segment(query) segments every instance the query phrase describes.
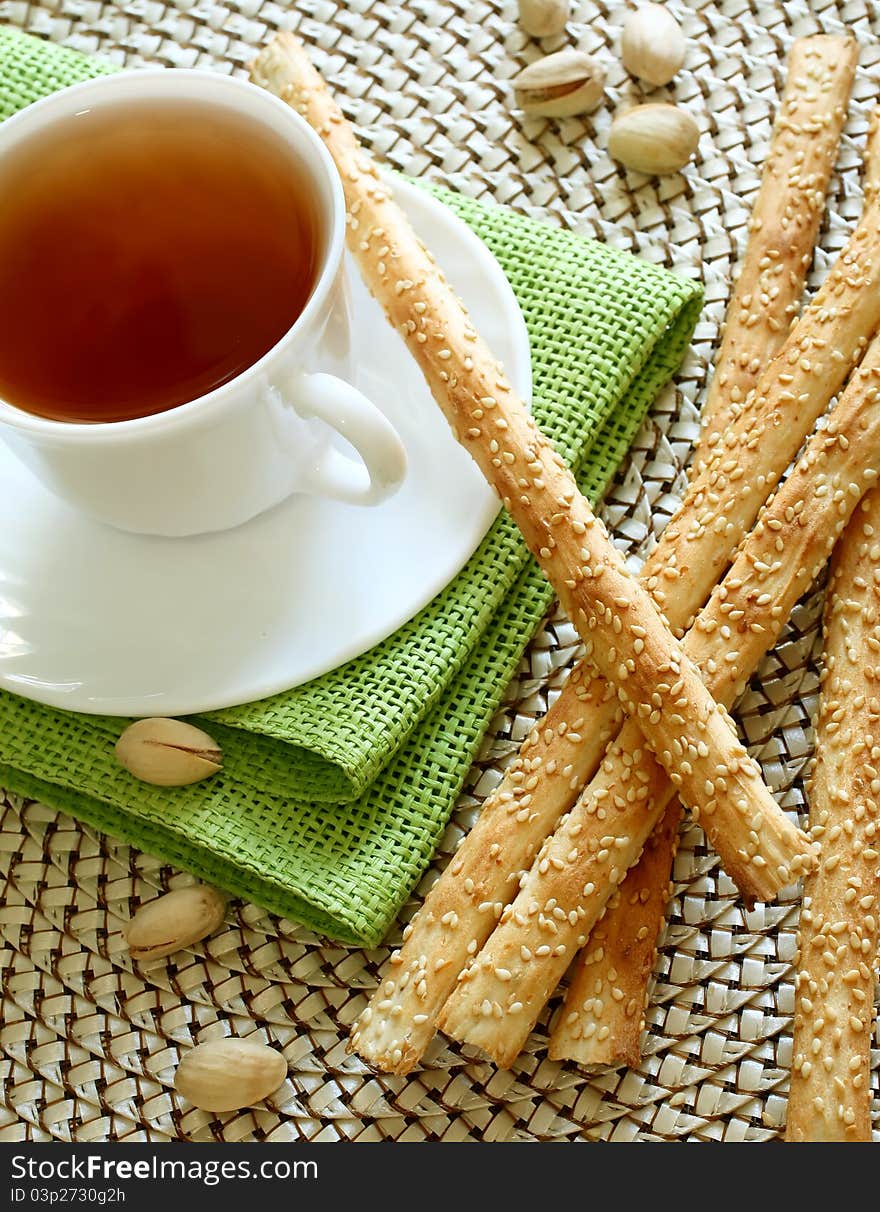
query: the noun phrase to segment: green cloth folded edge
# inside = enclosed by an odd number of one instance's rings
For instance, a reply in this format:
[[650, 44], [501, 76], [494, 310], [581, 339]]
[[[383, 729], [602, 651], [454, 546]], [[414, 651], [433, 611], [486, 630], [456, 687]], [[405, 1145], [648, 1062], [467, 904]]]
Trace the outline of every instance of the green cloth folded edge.
[[[509, 518], [501, 514], [459, 576], [409, 623], [367, 653], [306, 685], [262, 701], [200, 717], [224, 749], [224, 771], [205, 783], [174, 790], [149, 787], [131, 778], [114, 760], [113, 745], [126, 721], [64, 712], [0, 691], [0, 786], [61, 810], [231, 892], [343, 943], [376, 946], [433, 855], [464, 779], [527, 644], [554, 595]], [[528, 327], [533, 364], [535, 418], [577, 474], [580, 487], [594, 504], [600, 499], [659, 390], [679, 368], [703, 303], [700, 285], [564, 230], [432, 186], [430, 190], [464, 220], [493, 251], [516, 293]], [[0, 28], [0, 118], [61, 87], [116, 69], [8, 28]]]

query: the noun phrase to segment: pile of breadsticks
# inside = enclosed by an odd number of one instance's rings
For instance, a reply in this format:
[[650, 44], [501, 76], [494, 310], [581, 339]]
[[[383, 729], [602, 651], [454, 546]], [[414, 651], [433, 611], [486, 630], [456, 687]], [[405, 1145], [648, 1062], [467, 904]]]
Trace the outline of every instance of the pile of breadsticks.
[[[467, 448], [514, 518], [584, 642], [584, 655], [555, 704], [534, 730], [412, 923], [352, 1034], [351, 1047], [376, 1067], [403, 1074], [417, 1064], [438, 1027], [509, 1066], [568, 968], [572, 977], [551, 1038], [551, 1056], [596, 1065], [634, 1062], [682, 805], [698, 819], [746, 901], [769, 899], [803, 874], [807, 880], [792, 1084], [808, 1111], [792, 1118], [792, 1133], [865, 1130], [854, 1092], [868, 1094], [867, 1039], [871, 1018], [870, 977], [878, 940], [869, 885], [876, 877], [872, 788], [880, 789], [880, 734], [875, 758], [871, 729], [880, 701], [871, 695], [872, 653], [880, 649], [874, 597], [872, 520], [880, 511], [869, 494], [880, 466], [880, 327], [880, 205], [870, 188], [862, 220], [809, 306], [796, 318], [822, 215], [855, 68], [855, 44], [834, 36], [800, 39], [791, 49], [786, 86], [707, 405], [707, 420], [687, 494], [638, 578], [630, 576], [565, 466], [538, 430], [427, 250], [423, 248], [295, 37], [282, 33], [254, 61], [251, 78], [294, 106], [320, 134], [338, 166], [346, 194], [349, 244], [367, 284], [410, 349], [459, 441]], [[814, 796], [817, 842], [812, 842], [780, 811], [737, 738], [727, 712], [854, 516], [840, 544], [827, 620], [829, 657]], [[877, 136], [868, 145], [871, 176]]]

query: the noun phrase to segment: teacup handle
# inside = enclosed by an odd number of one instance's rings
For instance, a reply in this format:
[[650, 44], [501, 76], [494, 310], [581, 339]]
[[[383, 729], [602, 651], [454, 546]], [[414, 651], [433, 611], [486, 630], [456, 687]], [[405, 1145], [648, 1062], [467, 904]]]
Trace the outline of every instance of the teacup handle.
[[297, 413], [304, 418], [317, 417], [339, 433], [358, 453], [361, 461], [354, 460], [331, 448], [326, 449], [308, 474], [312, 492], [353, 504], [370, 505], [379, 503], [397, 491], [404, 479], [407, 463], [405, 448], [395, 429], [375, 405], [357, 389], [338, 377], [325, 373], [300, 373], [290, 387]]

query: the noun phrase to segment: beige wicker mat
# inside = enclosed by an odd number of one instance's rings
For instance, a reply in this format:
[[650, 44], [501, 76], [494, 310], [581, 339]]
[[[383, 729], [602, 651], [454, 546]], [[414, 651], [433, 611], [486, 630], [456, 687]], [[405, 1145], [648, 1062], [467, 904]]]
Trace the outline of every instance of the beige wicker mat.
[[[425, 1140], [640, 1139], [763, 1140], [779, 1138], [784, 1119], [790, 1055], [791, 973], [798, 905], [795, 895], [748, 914], [695, 827], [683, 837], [640, 1069], [595, 1076], [546, 1060], [545, 1017], [512, 1072], [502, 1072], [438, 1038], [422, 1070], [406, 1079], [376, 1076], [343, 1051], [347, 1032], [388, 950], [364, 953], [329, 945], [251, 905], [234, 905], [222, 933], [150, 971], [134, 973], [119, 936], [131, 902], [189, 878], [39, 805], [0, 799], [0, 971], [2, 975], [0, 1140]], [[127, 5], [81, 0], [41, 4], [1, 0], [0, 20], [122, 63], [154, 62], [240, 72], [253, 51], [277, 28], [298, 26], [376, 153], [396, 167], [553, 219], [704, 280], [708, 301], [687, 367], [646, 424], [606, 504], [606, 519], [635, 559], [675, 506], [729, 284], [767, 142], [784, 52], [795, 34], [851, 31], [861, 40], [861, 64], [813, 277], [819, 280], [860, 208], [859, 146], [880, 88], [880, 9], [869, 0], [669, 0], [692, 45], [674, 91], [698, 116], [704, 133], [698, 161], [686, 172], [634, 190], [603, 150], [613, 105], [637, 91], [616, 63], [615, 41], [627, 5], [620, 0], [580, 0], [569, 34], [609, 63], [609, 102], [589, 122], [521, 125], [511, 108], [504, 82], [538, 50], [515, 25], [516, 0], [300, 0], [290, 6], [267, 0], [139, 0]], [[801, 776], [811, 751], [810, 723], [817, 683], [815, 656], [820, 590], [802, 605], [739, 707], [742, 727], [785, 806], [802, 807]], [[179, 1101], [170, 1085], [180, 1049], [230, 1031], [258, 1034], [283, 1047], [291, 1068], [287, 1084], [260, 1110], [212, 1117]], [[560, 684], [577, 651], [573, 629], [555, 615], [537, 636], [494, 726], [443, 844], [447, 855], [535, 715]], [[879, 1036], [873, 1065], [875, 1139], [880, 1139]]]

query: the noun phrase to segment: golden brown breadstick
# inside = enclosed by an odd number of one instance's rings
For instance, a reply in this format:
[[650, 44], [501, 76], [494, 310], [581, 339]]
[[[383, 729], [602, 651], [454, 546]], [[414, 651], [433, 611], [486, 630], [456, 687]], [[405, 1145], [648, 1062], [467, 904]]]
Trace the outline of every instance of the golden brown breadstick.
[[[298, 110], [322, 137], [342, 177], [349, 218], [349, 244], [367, 284], [410, 349], [454, 432], [501, 497], [581, 636], [589, 658], [613, 686], [626, 713], [636, 718], [687, 807], [708, 808], [719, 827], [713, 840], [727, 860], [727, 870], [739, 871], [746, 895], [773, 896], [810, 849], [806, 838], [779, 810], [723, 711], [718, 710], [698, 671], [669, 632], [649, 594], [629, 572], [560, 456], [539, 429], [472, 325], [466, 311], [415, 234], [299, 43], [292, 34], [279, 34], [252, 65], [252, 78]], [[717, 789], [707, 801], [705, 787], [711, 783]], [[747, 839], [751, 831], [759, 838], [753, 847]], [[739, 851], [747, 852], [747, 861], [735, 861]]]
[[641, 1057], [640, 1042], [659, 929], [671, 894], [670, 867], [676, 851], [682, 810], [677, 798], [673, 797], [649, 838], [638, 861], [630, 869], [578, 955], [565, 1001], [554, 1023], [548, 1053], [551, 1059], [571, 1059], [588, 1068], [637, 1066]]
[[820, 864], [805, 880], [797, 965], [792, 1066], [786, 1139], [790, 1141], [871, 1141], [870, 1051], [874, 1019], [874, 972], [880, 934], [877, 902], [880, 883], [880, 604], [880, 489], [867, 494], [839, 542], [833, 557], [824, 618], [825, 655], [816, 733], [816, 758], [809, 793], [812, 833], [820, 842]]
[[[652, 844], [629, 872], [619, 895], [609, 907], [589, 942], [579, 956], [570, 977], [565, 1009], [558, 1017], [550, 1039], [549, 1054], [553, 1059], [572, 1059], [589, 1068], [636, 1065], [642, 1017], [632, 1018], [631, 1007], [645, 1003], [656, 954], [656, 944], [665, 911], [668, 877], [677, 844], [677, 829], [652, 834]], [[880, 124], [876, 111], [870, 121], [864, 150], [863, 186], [866, 198], [873, 196], [880, 181]], [[612, 990], [621, 983], [612, 979], [611, 972], [621, 973], [626, 983], [627, 1000], [623, 1006]], [[593, 941], [600, 940], [602, 961], [590, 963], [589, 959], [597, 950]], [[652, 880], [647, 865], [655, 872]]]
[[727, 309], [720, 348], [702, 412], [703, 428], [695, 454], [697, 464], [737, 415], [761, 373], [782, 346], [800, 307], [804, 284], [812, 258], [854, 75], [858, 50], [854, 38], [819, 35], [795, 40], [788, 55], [786, 82], [749, 227], [748, 241], [734, 290]]
[[[500, 921], [441, 1012], [437, 1025], [452, 1036], [483, 1048], [501, 1066], [512, 1063], [548, 998], [579, 948], [583, 946], [615, 887], [622, 882], [675, 791], [642, 741], [635, 721], [628, 720], [589, 787], [542, 847], [515, 900], [502, 911]], [[688, 634], [686, 644], [721, 703], [731, 703], [778, 634], [796, 601], [821, 569], [835, 539], [866, 489], [876, 482], [880, 455], [880, 339], [876, 339], [824, 426], [811, 439], [794, 470], [765, 509], [729, 571]], [[711, 827], [711, 816], [701, 816], [704, 827]]]
[[875, 110], [870, 117], [863, 154], [864, 171], [863, 176], [863, 188], [866, 201], [874, 201], [880, 188], [880, 111]]
[[562, 692], [566, 699], [559, 713], [552, 709], [525, 741], [498, 788], [486, 800], [477, 821], [403, 933], [402, 947], [392, 954], [371, 1001], [354, 1026], [349, 1047], [377, 1068], [407, 1074], [419, 1061], [435, 1033], [437, 1016], [466, 964], [486, 940], [506, 905], [515, 897], [520, 876], [528, 870], [542, 842], [593, 775], [606, 746], [619, 729], [623, 717], [607, 683], [596, 678], [582, 661], [573, 668]]
[[[529, 867], [538, 848], [597, 768], [619, 709], [607, 686], [583, 664], [576, 666], [553, 707], [537, 725], [452, 862], [436, 884], [406, 934], [402, 951], [394, 953], [367, 1015], [355, 1026], [358, 1053], [378, 1067], [405, 1073], [415, 1065], [433, 1036], [436, 1017], [468, 958], [483, 945], [496, 920], [515, 893], [520, 872]], [[689, 488], [682, 505], [640, 574], [676, 631], [683, 630], [708, 597], [766, 499], [863, 350], [865, 334], [880, 325], [880, 291], [872, 287], [880, 263], [878, 208], [866, 215], [747, 404]]]

